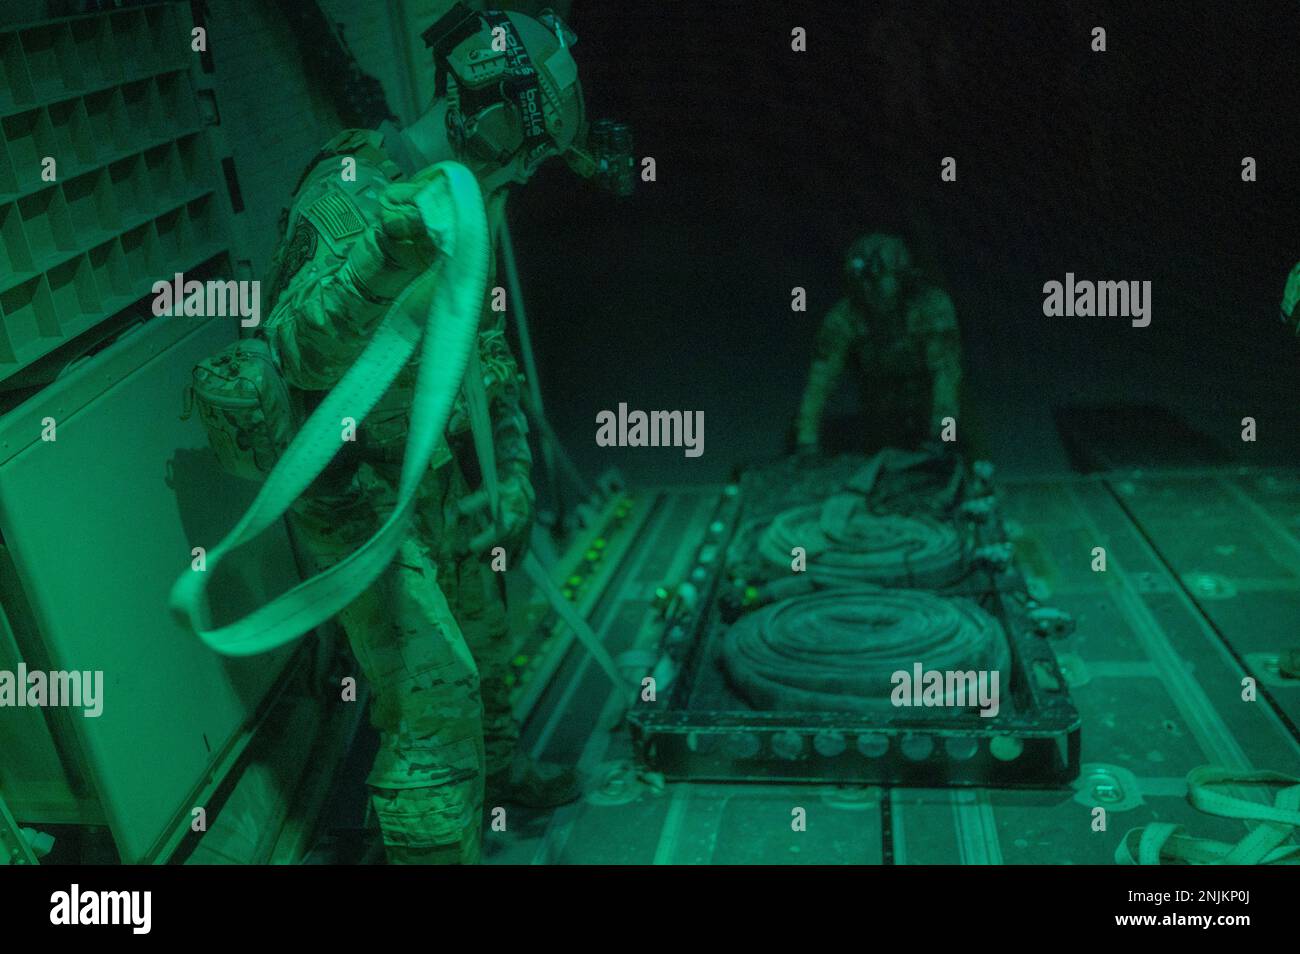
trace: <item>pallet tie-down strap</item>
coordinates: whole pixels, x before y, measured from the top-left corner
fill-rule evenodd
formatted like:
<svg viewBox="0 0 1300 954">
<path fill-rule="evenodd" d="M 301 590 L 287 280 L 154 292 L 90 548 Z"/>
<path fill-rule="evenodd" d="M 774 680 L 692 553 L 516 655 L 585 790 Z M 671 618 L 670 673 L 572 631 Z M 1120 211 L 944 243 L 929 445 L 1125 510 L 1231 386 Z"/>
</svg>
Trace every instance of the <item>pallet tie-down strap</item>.
<svg viewBox="0 0 1300 954">
<path fill-rule="evenodd" d="M 493 522 L 500 519 L 500 491 L 488 400 L 477 355 L 471 355 L 469 369 L 464 379 L 465 401 L 471 428 L 471 433 Z M 572 631 L 618 690 L 630 692 L 632 688 L 587 622 L 555 584 L 535 554 L 528 552 L 523 559 L 523 567 L 531 580 L 560 618 Z"/>
<path fill-rule="evenodd" d="M 630 692 L 633 688 L 627 679 L 623 677 L 614 661 L 587 622 L 554 583 L 536 556 L 530 552 L 524 558 L 524 569 L 562 621 L 573 631 L 575 636 L 602 669 L 616 689 Z"/>
<path fill-rule="evenodd" d="M 174 614 L 212 649 L 225 655 L 244 656 L 270 651 L 313 629 L 348 606 L 389 566 L 405 536 L 417 490 L 448 421 L 456 392 L 477 341 L 478 322 L 486 289 L 489 250 L 486 214 L 477 181 L 466 167 L 449 161 L 433 167 L 440 172 L 416 198 L 429 228 L 439 234 L 440 261 L 409 284 L 394 301 L 365 349 L 302 427 L 268 476 L 254 502 L 226 538 L 206 552 L 204 570 L 186 570 L 173 586 L 169 603 Z M 343 560 L 240 619 L 216 629 L 208 628 L 206 589 L 212 573 L 225 555 L 253 539 L 282 516 L 339 451 L 339 422 L 346 417 L 363 421 L 423 340 L 410 428 L 394 510 L 377 532 Z M 446 198 L 453 220 L 451 229 L 445 229 Z M 426 317 L 423 324 L 409 316 L 416 309 Z"/>
<path fill-rule="evenodd" d="M 1116 849 L 1115 858 L 1119 864 L 1156 865 L 1170 863 L 1208 864 L 1300 864 L 1300 844 L 1284 844 L 1300 827 L 1300 778 L 1271 771 L 1245 771 L 1203 765 L 1187 775 L 1189 801 L 1195 807 L 1210 814 L 1259 823 L 1234 845 L 1184 834 L 1182 826 L 1166 823 L 1155 823 L 1128 831 Z M 1284 785 L 1270 806 L 1219 791 L 1221 787 L 1235 788 Z"/>
</svg>

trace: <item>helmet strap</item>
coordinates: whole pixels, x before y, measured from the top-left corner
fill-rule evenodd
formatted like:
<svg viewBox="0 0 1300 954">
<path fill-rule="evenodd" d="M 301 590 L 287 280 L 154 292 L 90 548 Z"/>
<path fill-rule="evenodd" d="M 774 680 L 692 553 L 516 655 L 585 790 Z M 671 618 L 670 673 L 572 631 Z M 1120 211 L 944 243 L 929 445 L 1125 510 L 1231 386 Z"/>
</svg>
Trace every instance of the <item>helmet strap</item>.
<svg viewBox="0 0 1300 954">
<path fill-rule="evenodd" d="M 513 24 L 504 11 L 490 10 L 481 13 L 495 38 L 497 27 L 502 29 L 505 42 L 504 54 L 510 70 L 504 91 L 517 108 L 523 126 L 524 140 L 524 170 L 530 172 L 554 151 L 546 126 L 543 105 L 543 96 L 538 72 Z"/>
</svg>

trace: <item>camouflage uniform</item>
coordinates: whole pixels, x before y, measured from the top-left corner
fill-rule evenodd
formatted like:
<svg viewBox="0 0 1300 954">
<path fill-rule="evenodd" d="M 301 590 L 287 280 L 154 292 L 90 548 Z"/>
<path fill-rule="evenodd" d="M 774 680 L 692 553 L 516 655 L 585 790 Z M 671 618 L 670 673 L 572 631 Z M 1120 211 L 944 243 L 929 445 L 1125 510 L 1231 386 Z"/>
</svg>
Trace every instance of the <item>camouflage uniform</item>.
<svg viewBox="0 0 1300 954">
<path fill-rule="evenodd" d="M 412 530 L 393 563 L 368 591 L 339 615 L 355 656 L 372 688 L 372 720 L 380 735 L 380 750 L 368 781 L 391 861 L 474 862 L 479 856 L 484 778 L 484 728 L 494 760 L 507 759 L 517 737 L 504 681 L 506 617 L 498 580 L 478 554 L 463 553 L 471 532 L 457 510 L 471 486 L 458 461 L 473 464 L 467 416 L 461 398 L 420 487 Z M 352 130 L 332 139 L 299 183 L 268 281 L 271 312 L 265 331 L 285 376 L 307 414 L 354 362 L 393 299 L 411 278 L 378 245 L 376 221 L 384 188 L 404 174 L 384 150 L 380 133 Z M 299 538 L 321 568 L 335 563 L 368 539 L 395 505 L 418 368 L 418 357 L 412 360 L 292 512 Z M 480 351 L 493 417 L 498 463 L 512 506 L 531 506 L 526 425 L 519 409 L 519 374 L 504 342 L 500 316 L 480 333 Z M 342 180 L 341 156 L 356 159 L 356 181 Z"/>
<path fill-rule="evenodd" d="M 825 317 L 815 341 L 814 357 L 796 422 L 797 442 L 804 446 L 816 444 L 824 409 L 847 362 L 855 365 L 868 425 L 865 451 L 872 452 L 886 446 L 912 447 L 931 437 L 939 437 L 944 417 L 957 417 L 961 371 L 959 341 L 954 309 L 949 296 L 937 287 L 921 286 L 904 293 L 898 313 L 876 316 L 846 296 L 838 301 Z"/>
<path fill-rule="evenodd" d="M 478 664 L 484 710 L 483 723 L 486 774 L 490 775 L 507 770 L 516 750 L 520 731 L 510 703 L 510 652 L 503 574 L 493 571 L 483 554 L 468 551 L 476 531 L 473 522 L 460 518 L 441 537 L 445 542 L 439 555 L 439 578 L 452 610 Z M 493 327 L 480 333 L 479 355 L 491 414 L 496 465 L 502 483 L 502 509 L 525 510 L 529 521 L 518 529 L 520 540 L 499 542 L 512 551 L 509 559 L 514 560 L 526 542 L 534 502 L 533 489 L 529 480 L 532 459 L 527 440 L 527 422 L 520 406 L 523 379 L 506 342 L 500 313 Z M 470 480 L 477 461 L 473 448 L 468 414 L 459 397 L 448 427 L 454 460 L 448 504 L 453 507 L 470 494 Z M 438 528 L 424 525 L 421 512 L 421 533 L 431 540 Z"/>
</svg>

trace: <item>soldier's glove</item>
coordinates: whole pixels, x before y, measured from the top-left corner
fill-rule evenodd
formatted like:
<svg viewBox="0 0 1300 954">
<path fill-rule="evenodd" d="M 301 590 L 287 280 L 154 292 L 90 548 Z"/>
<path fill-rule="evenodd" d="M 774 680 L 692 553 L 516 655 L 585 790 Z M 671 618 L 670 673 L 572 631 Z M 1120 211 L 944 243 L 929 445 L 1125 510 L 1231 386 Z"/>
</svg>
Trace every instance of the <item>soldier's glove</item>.
<svg viewBox="0 0 1300 954">
<path fill-rule="evenodd" d="M 500 513 L 498 520 L 473 537 L 468 545 L 467 552 L 487 556 L 495 546 L 504 547 L 508 558 L 512 562 L 523 555 L 526 550 L 535 516 L 534 500 L 535 496 L 527 475 L 519 471 L 511 471 L 504 475 L 499 483 Z M 462 515 L 468 516 L 478 513 L 487 514 L 489 502 L 486 490 L 481 490 L 461 500 L 459 507 Z"/>
<path fill-rule="evenodd" d="M 411 181 L 393 183 L 386 188 L 380 200 L 379 215 L 380 228 L 375 240 L 387 262 L 397 270 L 416 275 L 428 268 L 437 260 L 441 243 L 441 232 L 451 224 L 427 222 L 415 198 L 430 184 L 417 178 Z"/>
</svg>

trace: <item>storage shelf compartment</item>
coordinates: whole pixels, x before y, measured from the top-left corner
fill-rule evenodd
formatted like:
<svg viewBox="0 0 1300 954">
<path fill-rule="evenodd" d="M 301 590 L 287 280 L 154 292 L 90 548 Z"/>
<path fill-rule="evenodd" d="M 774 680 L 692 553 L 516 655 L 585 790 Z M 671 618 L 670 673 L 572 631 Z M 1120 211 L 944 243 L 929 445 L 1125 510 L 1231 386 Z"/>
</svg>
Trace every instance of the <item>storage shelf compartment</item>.
<svg viewBox="0 0 1300 954">
<path fill-rule="evenodd" d="M 162 215 L 154 220 L 153 225 L 159 251 L 165 261 L 174 261 L 183 255 L 185 249 L 190 246 L 188 228 L 183 207 Z"/>
<path fill-rule="evenodd" d="M 81 255 L 49 271 L 47 276 L 57 324 L 60 329 L 77 324 L 82 316 L 94 316 L 100 312 L 101 300 L 95 285 L 93 271 L 88 256 Z"/>
<path fill-rule="evenodd" d="M 86 238 L 98 232 L 116 232 L 122 223 L 114 199 L 109 174 L 102 169 L 70 180 L 65 184 L 63 190 L 73 228 L 81 246 L 86 245 Z"/>
<path fill-rule="evenodd" d="M 213 188 L 216 184 L 216 171 L 217 166 L 206 136 L 197 132 L 181 136 L 176 140 L 177 152 L 180 164 L 180 172 L 185 182 L 205 188 Z"/>
<path fill-rule="evenodd" d="M 61 94 L 83 88 L 83 81 L 81 72 L 77 65 L 74 45 L 70 28 L 66 23 L 29 28 L 21 32 L 21 42 L 28 72 L 36 97 L 40 100 L 48 100 Z"/>
<path fill-rule="evenodd" d="M 18 201 L 22 224 L 36 268 L 41 269 L 58 260 L 59 253 L 75 250 L 76 244 L 66 200 L 61 189 L 55 185 Z"/>
<path fill-rule="evenodd" d="M 147 65 L 154 61 L 154 53 L 145 26 L 145 18 L 142 11 L 129 9 L 110 14 L 109 18 L 112 34 L 122 68 L 122 78 L 128 80 L 147 75 L 149 69 Z"/>
<path fill-rule="evenodd" d="M 105 301 L 128 296 L 132 289 L 130 274 L 120 241 L 115 238 L 90 250 L 87 259 L 92 271 L 97 292 Z"/>
<path fill-rule="evenodd" d="M 166 201 L 176 198 L 183 190 L 180 160 L 175 144 L 169 142 L 146 150 L 143 155 L 144 162 L 153 195 L 159 201 Z"/>
<path fill-rule="evenodd" d="M 160 63 L 169 68 L 184 68 L 188 66 L 192 54 L 190 32 L 181 26 L 175 5 L 168 5 L 147 8 L 145 14 L 151 50 Z"/>
<path fill-rule="evenodd" d="M 119 83 L 188 70 L 194 59 L 190 46 L 189 24 L 173 2 L 79 16 L 0 29 L 0 116 L 35 106 L 48 105 L 94 91 L 104 91 Z"/>
<path fill-rule="evenodd" d="M 0 33 L 0 112 L 36 104 L 36 95 L 28 71 L 19 33 Z"/>
<path fill-rule="evenodd" d="M 198 107 L 188 73 L 179 71 L 157 75 L 151 81 L 157 91 L 163 114 L 167 119 L 167 128 L 196 128 L 201 125 Z"/>
<path fill-rule="evenodd" d="M 4 118 L 0 123 L 13 172 L 16 191 L 25 192 L 41 187 L 42 162 L 45 157 L 56 156 L 58 151 L 53 128 L 47 111 L 43 108 L 37 108 Z"/>
<path fill-rule="evenodd" d="M 111 156 L 129 148 L 132 144 L 122 94 L 118 88 L 88 94 L 84 99 L 90 130 L 99 157 Z"/>
<path fill-rule="evenodd" d="M 108 294 L 100 284 L 101 276 L 107 275 L 110 286 L 123 272 L 125 253 L 118 255 L 123 246 L 118 239 L 107 246 L 101 246 L 89 255 L 100 306 L 96 313 L 57 313 L 46 275 L 39 275 L 0 295 L 0 375 L 0 389 L 5 388 L 4 381 L 66 343 L 129 309 L 138 309 L 143 317 L 151 316 L 152 288 L 154 283 L 169 276 L 127 273 L 126 292 Z M 191 277 L 229 273 L 229 264 L 223 247 L 192 248 L 186 258 L 168 266 Z"/>
<path fill-rule="evenodd" d="M 52 347 L 61 340 L 60 329 L 56 318 L 53 301 L 46 277 L 42 275 L 30 279 L 0 295 L 0 318 L 3 322 L 3 336 L 0 340 L 0 361 L 17 361 L 30 354 L 44 340 Z"/>
<path fill-rule="evenodd" d="M 204 129 L 190 74 L 193 63 L 187 14 L 175 3 L 132 6 L 0 30 L 0 389 L 41 381 L 74 350 L 62 347 L 103 321 L 107 329 L 126 309 L 150 300 L 153 283 L 220 257 L 227 247 L 225 216 L 214 193 L 222 178 Z"/>
<path fill-rule="evenodd" d="M 152 227 L 156 219 L 184 210 L 187 205 L 211 194 L 209 190 L 199 190 L 194 193 L 166 203 L 164 207 L 140 214 L 122 215 L 118 227 L 109 230 L 97 229 L 74 235 L 75 246 L 50 249 L 46 245 L 44 253 L 38 256 L 30 254 L 30 247 L 26 242 L 26 230 L 22 224 L 21 207 L 18 212 L 18 225 L 9 229 L 18 237 L 9 244 L 18 249 L 19 256 L 25 251 L 30 256 L 19 260 L 32 262 L 28 268 L 10 273 L 0 272 L 0 292 L 16 287 L 35 275 L 52 269 L 106 241 L 116 234 Z M 11 206 L 18 207 L 19 202 L 0 203 L 0 209 Z"/>
<path fill-rule="evenodd" d="M 0 116 L 0 199 L 29 195 L 47 185 L 45 158 L 55 158 L 57 181 L 174 142 L 177 138 L 196 139 L 202 128 L 188 77 L 178 72 L 157 78 L 141 80 Z M 212 176 L 210 155 L 190 143 L 182 160 L 182 175 L 202 175 L 206 184 Z"/>
<path fill-rule="evenodd" d="M 0 205 L 0 274 L 16 275 L 34 270 L 34 261 L 26 237 L 17 203 L 9 202 Z"/>
<path fill-rule="evenodd" d="M 102 88 L 121 79 L 121 66 L 112 34 L 107 24 L 100 18 L 87 18 L 71 21 L 70 26 L 75 53 L 81 66 L 84 81 L 88 89 Z"/>
<path fill-rule="evenodd" d="M 219 241 L 224 227 L 217 210 L 217 204 L 213 194 L 209 193 L 186 204 L 186 211 L 189 231 L 192 241 L 199 245 L 210 245 Z"/>
<path fill-rule="evenodd" d="M 121 236 L 120 241 L 132 286 L 137 286 L 147 279 L 160 273 L 163 266 L 158 250 L 156 234 L 149 223 L 128 231 Z"/>
<path fill-rule="evenodd" d="M 185 257 L 168 263 L 167 270 L 139 273 L 129 267 L 128 259 L 130 254 L 125 241 L 118 241 L 113 249 L 107 250 L 107 263 L 101 256 L 97 282 L 105 264 L 115 280 L 118 273 L 124 276 L 124 291 L 110 295 L 100 286 L 104 311 L 112 315 L 125 308 L 144 303 L 148 305 L 146 312 L 152 316 L 153 287 L 157 281 L 171 281 L 177 271 L 189 278 L 200 278 L 208 267 L 217 268 L 214 262 L 221 262 L 222 275 L 229 272 L 228 257 L 223 244 L 191 248 Z"/>
<path fill-rule="evenodd" d="M 76 98 L 48 106 L 47 111 L 53 136 L 54 151 L 50 155 L 56 156 L 58 163 L 57 170 L 59 179 L 93 167 L 96 159 L 96 150 L 90 131 L 89 119 L 82 99 Z"/>
<path fill-rule="evenodd" d="M 145 214 L 154 208 L 155 201 L 142 155 L 135 155 L 128 158 L 119 160 L 106 167 L 113 192 L 116 198 L 118 209 L 122 215 L 133 216 Z"/>
<path fill-rule="evenodd" d="M 148 139 L 156 139 L 164 135 L 169 125 L 163 111 L 163 105 L 153 79 L 145 79 L 124 84 L 121 88 L 127 123 L 135 133 L 147 133 Z"/>
<path fill-rule="evenodd" d="M 120 229 L 124 231 L 148 224 L 160 217 L 181 209 L 189 203 L 210 194 L 210 190 L 195 190 L 189 194 L 162 202 L 157 202 L 155 208 L 150 209 L 142 214 L 124 215 L 122 219 Z"/>
</svg>

